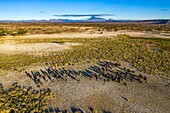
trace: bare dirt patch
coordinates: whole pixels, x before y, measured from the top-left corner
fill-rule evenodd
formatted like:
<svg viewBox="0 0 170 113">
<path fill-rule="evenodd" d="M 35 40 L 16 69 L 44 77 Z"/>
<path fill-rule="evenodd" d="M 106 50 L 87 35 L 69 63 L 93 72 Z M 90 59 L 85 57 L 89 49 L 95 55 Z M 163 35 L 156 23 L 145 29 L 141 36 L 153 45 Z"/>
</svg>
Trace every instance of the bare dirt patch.
<svg viewBox="0 0 170 113">
<path fill-rule="evenodd" d="M 0 44 L 0 53 L 5 54 L 18 54 L 23 53 L 38 52 L 46 52 L 55 51 L 59 51 L 69 49 L 72 47 L 70 46 L 76 46 L 80 44 L 76 43 L 71 43 L 67 42 L 62 44 L 56 43 L 39 43 L 23 44 Z"/>
<path fill-rule="evenodd" d="M 150 32 L 141 32 L 133 31 L 122 30 L 118 31 L 114 31 L 110 32 L 106 31 L 102 31 L 102 33 L 96 32 L 98 31 L 91 33 L 91 31 L 89 31 L 81 33 L 69 33 L 53 34 L 38 34 L 32 35 L 20 36 L 16 36 L 15 38 L 12 36 L 4 36 L 4 38 L 9 39 L 36 39 L 51 38 L 91 38 L 106 37 L 111 37 L 116 36 L 122 34 L 126 34 L 133 37 L 144 37 L 148 38 L 148 37 L 152 38 L 156 37 L 161 38 L 170 38 L 170 34 L 169 33 L 159 34 L 154 33 Z"/>
</svg>

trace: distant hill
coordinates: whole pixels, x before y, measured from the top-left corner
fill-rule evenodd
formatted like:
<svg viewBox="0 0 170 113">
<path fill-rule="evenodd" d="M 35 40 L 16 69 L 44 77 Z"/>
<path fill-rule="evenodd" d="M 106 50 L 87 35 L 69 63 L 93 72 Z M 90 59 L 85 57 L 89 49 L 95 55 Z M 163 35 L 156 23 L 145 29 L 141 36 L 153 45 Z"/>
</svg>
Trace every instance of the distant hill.
<svg viewBox="0 0 170 113">
<path fill-rule="evenodd" d="M 0 20 L 0 22 L 44 22 L 59 23 L 65 23 L 80 22 L 111 22 L 115 23 L 113 22 L 122 23 L 127 23 L 142 24 L 170 24 L 170 19 L 161 19 L 145 20 L 121 20 L 107 19 L 101 18 L 94 16 L 91 17 L 91 18 L 84 20 L 78 20 L 62 19 L 56 19 L 44 20 L 46 19 L 40 20 Z"/>
<path fill-rule="evenodd" d="M 59 22 L 63 22 L 61 20 L 55 19 L 51 19 L 47 22 L 55 22 L 53 23 L 57 22 L 55 23 Z"/>
<path fill-rule="evenodd" d="M 168 20 L 167 24 L 170 24 L 170 20 Z"/>
<path fill-rule="evenodd" d="M 88 22 L 104 22 L 109 21 L 107 19 L 95 17 L 96 16 L 93 16 L 86 21 Z"/>
<path fill-rule="evenodd" d="M 167 19 L 163 20 L 165 19 L 160 19 L 156 20 L 149 20 L 137 21 L 138 22 L 146 23 L 157 24 L 168 24 L 170 20 L 165 20 Z"/>
</svg>

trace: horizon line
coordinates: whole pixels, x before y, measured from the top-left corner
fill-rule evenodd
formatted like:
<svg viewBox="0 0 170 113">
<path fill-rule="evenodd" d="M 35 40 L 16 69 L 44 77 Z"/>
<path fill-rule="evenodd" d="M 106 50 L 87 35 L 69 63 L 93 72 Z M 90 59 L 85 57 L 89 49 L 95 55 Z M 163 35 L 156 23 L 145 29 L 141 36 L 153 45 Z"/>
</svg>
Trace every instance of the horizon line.
<svg viewBox="0 0 170 113">
<path fill-rule="evenodd" d="M 18 20 L 13 19 L 9 19 L 1 20 L 0 18 L 0 21 L 19 21 L 32 20 L 53 20 L 51 19 L 60 20 L 78 20 L 76 19 L 59 19 L 53 18 L 49 19 L 45 19 L 41 18 L 43 19 L 16 19 Z M 145 19 L 115 19 L 109 18 L 113 20 L 170 20 L 170 18 L 159 18 Z M 78 19 L 81 20 L 87 20 L 85 19 Z M 106 18 L 102 18 L 100 19 L 104 19 Z M 108 20 L 109 20 L 109 19 L 105 19 Z"/>
</svg>

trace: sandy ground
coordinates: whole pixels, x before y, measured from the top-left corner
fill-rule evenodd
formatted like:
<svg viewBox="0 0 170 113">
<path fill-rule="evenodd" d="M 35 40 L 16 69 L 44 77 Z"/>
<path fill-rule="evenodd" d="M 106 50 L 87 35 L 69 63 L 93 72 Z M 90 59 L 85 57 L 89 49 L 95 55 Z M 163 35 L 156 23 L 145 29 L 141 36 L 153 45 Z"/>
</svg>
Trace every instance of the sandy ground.
<svg viewBox="0 0 170 113">
<path fill-rule="evenodd" d="M 104 31 L 103 34 L 101 34 L 98 32 L 93 33 L 89 32 L 79 33 L 69 33 L 53 34 L 42 34 L 32 35 L 20 36 L 16 36 L 15 38 L 12 36 L 4 36 L 4 38 L 11 39 L 11 38 L 13 39 L 17 38 L 18 39 L 30 39 L 35 38 L 33 39 L 38 38 L 90 38 L 105 37 L 109 37 L 116 36 L 120 34 L 126 34 L 133 37 L 148 37 L 153 38 L 151 37 L 155 38 L 153 37 L 162 38 L 170 38 L 170 33 L 164 33 L 158 34 L 147 32 L 140 32 L 130 31 L 126 31 L 108 32 Z"/>
<path fill-rule="evenodd" d="M 72 47 L 70 46 L 76 46 L 80 44 L 76 43 L 71 43 L 67 42 L 62 44 L 54 43 L 38 43 L 22 44 L 8 44 L 10 43 L 4 44 L 0 44 L 0 53 L 5 54 L 16 54 L 23 53 L 38 52 L 46 52 L 55 51 L 59 51 L 69 49 Z"/>
<path fill-rule="evenodd" d="M 125 67 L 135 70 L 135 73 L 139 73 L 147 77 L 147 83 L 142 83 L 126 81 L 127 85 L 128 86 L 124 86 L 123 83 L 119 83 L 110 81 L 111 82 L 98 81 L 94 79 L 89 80 L 89 79 L 83 76 L 79 77 L 80 81 L 77 81 L 69 77 L 67 82 L 62 80 L 58 80 L 51 82 L 52 81 L 44 82 L 43 87 L 49 87 L 54 92 L 56 96 L 54 98 L 50 99 L 49 104 L 46 111 L 55 110 L 53 111 L 69 109 L 74 107 L 79 108 L 84 111 L 87 111 L 88 107 L 92 107 L 96 109 L 100 113 L 104 112 L 105 113 L 162 113 L 169 113 L 170 109 L 169 107 L 170 101 L 170 85 L 153 76 L 148 75 L 138 71 L 129 64 L 123 62 L 121 68 Z M 6 88 L 15 81 L 18 81 L 21 85 L 28 86 L 32 85 L 35 89 L 36 87 L 35 83 L 23 72 L 19 73 L 18 72 L 14 73 L 8 73 L 0 76 L 1 77 L 0 81 Z M 83 70 L 88 69 L 89 66 L 94 65 L 98 65 L 93 62 L 89 63 L 90 62 L 82 62 L 84 63 L 74 66 L 69 66 L 64 68 L 68 69 Z M 29 72 L 34 71 L 38 71 L 42 68 L 44 71 L 45 66 L 35 66 L 25 69 Z"/>
</svg>

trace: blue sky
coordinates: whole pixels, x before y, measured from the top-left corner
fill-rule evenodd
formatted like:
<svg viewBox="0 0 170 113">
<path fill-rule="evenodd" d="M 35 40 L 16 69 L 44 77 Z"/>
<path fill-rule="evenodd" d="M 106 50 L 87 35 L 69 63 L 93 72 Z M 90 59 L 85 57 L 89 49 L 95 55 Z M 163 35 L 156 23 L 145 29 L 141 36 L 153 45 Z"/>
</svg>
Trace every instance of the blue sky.
<svg viewBox="0 0 170 113">
<path fill-rule="evenodd" d="M 115 16 L 106 17 L 104 18 L 121 19 L 151 19 L 170 19 L 170 0 L 0 0 L 0 20 L 15 20 L 42 19 L 50 19 L 67 18 L 65 17 L 56 17 L 52 15 L 74 14 L 115 14 Z M 82 18 L 80 19 L 89 18 L 87 17 L 81 17 L 77 18 L 70 17 L 73 19 L 77 19 Z"/>
</svg>

